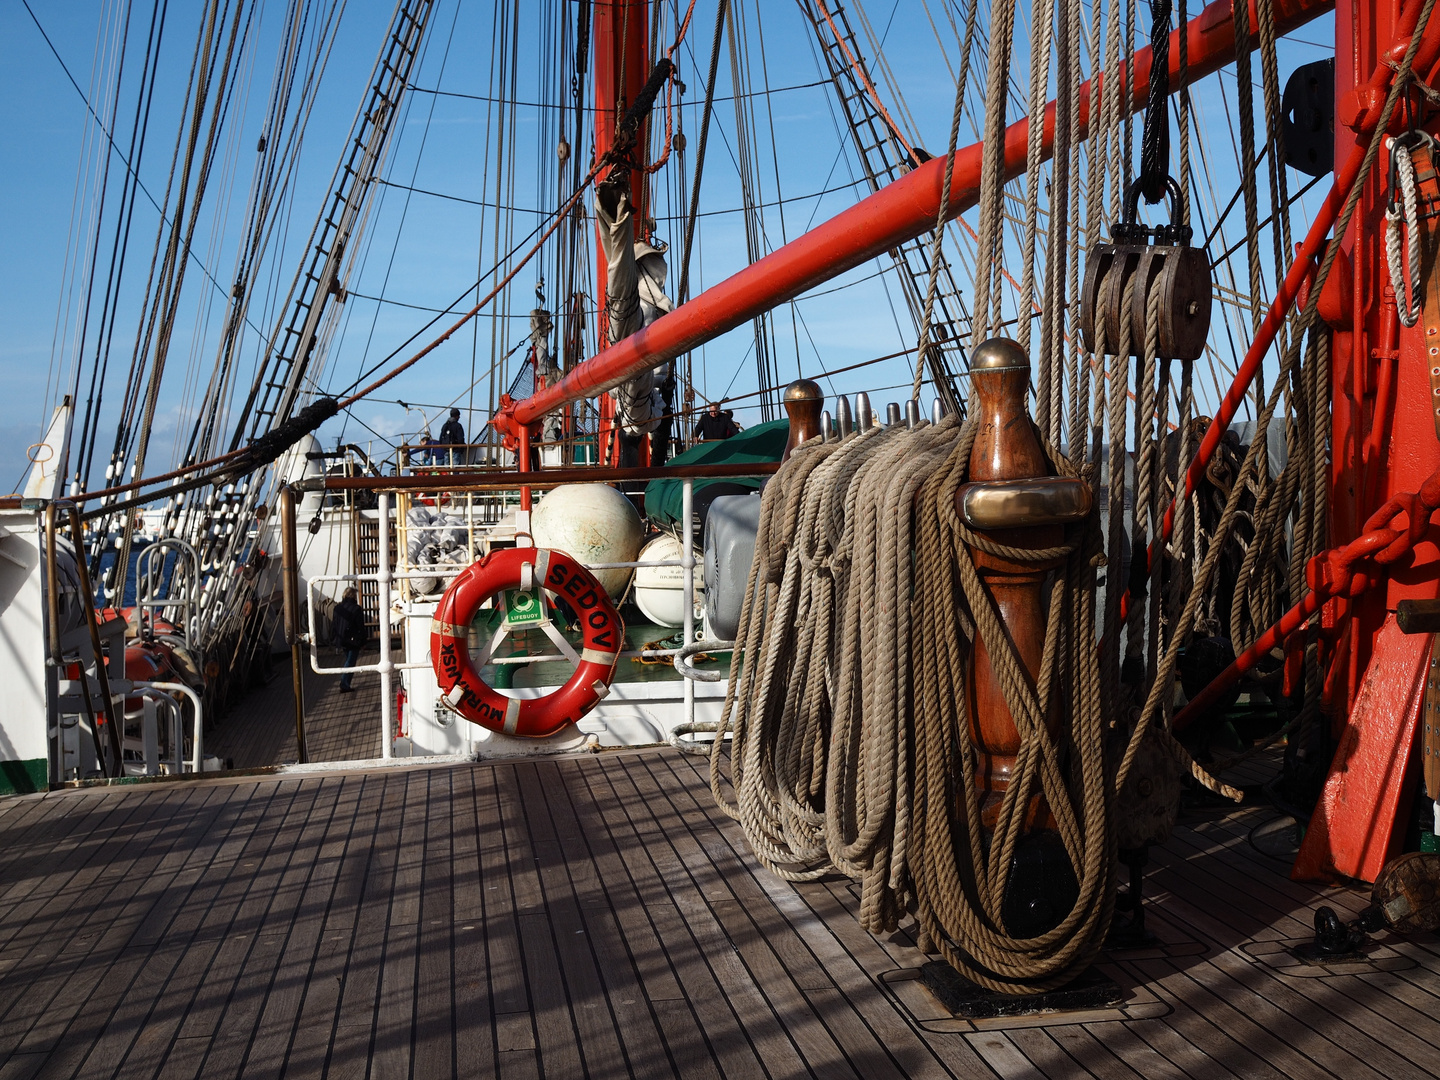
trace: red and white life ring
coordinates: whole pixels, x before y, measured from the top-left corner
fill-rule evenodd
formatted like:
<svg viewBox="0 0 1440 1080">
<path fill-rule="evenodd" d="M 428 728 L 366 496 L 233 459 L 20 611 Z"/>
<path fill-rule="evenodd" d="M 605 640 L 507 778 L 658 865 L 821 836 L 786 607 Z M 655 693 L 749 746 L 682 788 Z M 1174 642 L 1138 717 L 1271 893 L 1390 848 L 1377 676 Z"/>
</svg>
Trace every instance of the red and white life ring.
<svg viewBox="0 0 1440 1080">
<path fill-rule="evenodd" d="M 608 693 L 624 640 L 624 625 L 603 587 L 587 569 L 567 553 L 553 549 L 517 548 L 493 551 L 460 573 L 443 595 L 431 623 L 431 659 L 444 700 L 461 716 L 498 733 L 538 738 L 548 736 L 581 718 Z M 481 680 L 471 661 L 467 641 L 469 628 L 483 602 L 503 590 L 540 586 L 563 597 L 579 618 L 584 641 L 576 671 L 561 688 L 543 697 L 522 699 L 504 696 Z"/>
</svg>

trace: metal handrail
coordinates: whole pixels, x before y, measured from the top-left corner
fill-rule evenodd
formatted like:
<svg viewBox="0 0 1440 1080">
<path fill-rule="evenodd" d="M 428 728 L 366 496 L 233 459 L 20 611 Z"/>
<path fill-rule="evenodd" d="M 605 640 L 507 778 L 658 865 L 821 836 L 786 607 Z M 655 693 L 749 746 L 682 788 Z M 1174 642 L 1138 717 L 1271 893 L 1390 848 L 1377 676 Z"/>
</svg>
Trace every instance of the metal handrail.
<svg viewBox="0 0 1440 1080">
<path fill-rule="evenodd" d="M 194 732 L 192 742 L 191 771 L 198 774 L 203 772 L 203 704 L 198 694 L 184 683 L 160 681 L 153 682 L 137 681 L 132 686 L 137 690 L 143 691 L 152 689 L 166 694 L 180 693 L 189 698 L 194 708 Z M 174 736 L 177 749 L 177 761 L 183 757 L 183 728 L 177 707 Z"/>
<path fill-rule="evenodd" d="M 688 644 L 675 652 L 672 664 L 685 679 L 707 682 L 720 682 L 726 678 L 727 674 L 718 670 L 701 670 L 696 668 L 689 662 L 691 658 L 701 653 L 730 651 L 734 649 L 736 643 L 732 641 L 706 640 L 701 639 Z"/>
<path fill-rule="evenodd" d="M 415 477 L 384 478 L 384 484 L 355 484 L 356 477 L 308 481 L 308 490 L 366 487 L 378 489 L 379 567 L 375 573 L 319 575 L 307 578 L 305 587 L 307 631 L 301 632 L 298 626 L 298 588 L 288 606 L 295 620 L 286 624 L 293 629 L 292 664 L 299 667 L 299 647 L 304 642 L 315 648 L 317 632 L 313 587 L 326 582 L 375 580 L 378 586 L 381 617 L 380 657 L 377 663 L 335 668 L 321 667 L 313 651 L 309 662 L 313 671 L 322 674 L 375 671 L 380 674 L 382 758 L 392 757 L 392 680 L 396 671 L 429 669 L 430 661 L 393 661 L 391 657 L 390 610 L 391 586 L 399 579 L 453 577 L 466 567 L 458 566 L 422 570 L 396 571 L 389 563 L 389 543 L 392 524 L 389 513 L 392 490 L 426 490 L 425 484 L 405 483 Z M 695 564 L 693 524 L 693 477 L 678 469 L 588 470 L 554 470 L 544 474 L 511 474 L 536 487 L 575 481 L 565 478 L 567 473 L 587 482 L 605 482 L 605 474 L 659 475 L 682 480 L 682 519 L 687 525 L 681 531 L 681 560 L 636 561 L 603 565 L 616 567 L 681 566 L 683 591 L 687 599 L 693 597 Z M 733 476 L 764 475 L 777 470 L 778 464 L 762 462 L 758 465 L 695 467 Z M 294 560 L 295 534 L 293 513 L 288 520 L 282 515 L 282 560 Z M 696 621 L 692 602 L 683 605 L 683 645 L 694 643 Z M 687 723 L 694 724 L 695 696 L 694 680 L 682 679 Z M 566 658 L 559 654 L 497 659 L 497 663 L 529 663 Z M 682 650 L 627 650 L 620 655 L 634 656 L 673 657 Z M 299 713 L 296 726 L 303 729 L 303 712 Z M 498 481 L 483 486 L 502 486 Z M 432 482 L 427 489 L 436 490 Z"/>
<path fill-rule="evenodd" d="M 781 467 L 777 461 L 756 463 L 623 468 L 592 467 L 499 472 L 474 479 L 475 474 L 455 474 L 387 477 L 339 477 L 311 478 L 294 486 L 303 491 L 335 491 L 348 490 L 448 492 L 509 490 L 523 488 L 546 488 L 575 483 L 610 483 L 673 479 L 684 480 L 762 477 L 774 474 Z"/>
</svg>

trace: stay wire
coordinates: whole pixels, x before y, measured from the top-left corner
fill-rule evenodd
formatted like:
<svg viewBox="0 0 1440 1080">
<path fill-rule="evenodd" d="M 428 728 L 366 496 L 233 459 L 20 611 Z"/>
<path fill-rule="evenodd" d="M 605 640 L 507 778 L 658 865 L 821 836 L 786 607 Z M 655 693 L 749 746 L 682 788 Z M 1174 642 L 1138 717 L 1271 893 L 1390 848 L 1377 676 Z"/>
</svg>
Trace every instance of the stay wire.
<svg viewBox="0 0 1440 1080">
<path fill-rule="evenodd" d="M 710 122 L 715 101 L 715 90 L 722 42 L 729 0 L 719 0 L 712 44 L 710 65 L 707 76 L 707 86 L 698 145 L 696 163 L 683 248 L 679 286 L 677 290 L 677 302 L 683 304 L 688 298 L 690 262 L 694 238 L 700 191 L 704 168 Z"/>
<path fill-rule="evenodd" d="M 370 394 L 416 364 L 468 323 L 515 278 L 567 218 L 589 185 L 609 162 L 601 161 L 592 168 L 582 184 L 554 217 L 537 242 L 496 285 L 454 324 L 407 360 L 380 378 L 355 393 L 348 393 L 340 402 L 340 408 L 347 408 Z M 408 339 L 413 341 L 423 329 Z M 426 326 L 439 320 L 438 316 Z"/>
<path fill-rule="evenodd" d="M 107 142 L 152 206 L 161 214 L 163 225 L 171 224 L 164 210 L 141 180 L 131 162 L 115 143 L 113 137 L 91 105 L 87 96 L 76 80 L 26 0 L 20 0 L 72 86 L 80 97 L 87 111 L 99 127 Z M 195 253 L 187 247 L 185 253 L 188 258 L 194 261 L 215 289 L 223 294 L 229 292 L 209 270 Z M 252 328 L 259 334 L 261 330 L 252 324 Z"/>
<path fill-rule="evenodd" d="M 1152 60 L 1146 112 L 1143 124 L 1140 177 L 1142 194 L 1148 204 L 1158 203 L 1165 197 L 1170 149 L 1169 108 L 1169 45 L 1171 10 L 1171 0 L 1150 0 Z"/>
<path fill-rule="evenodd" d="M 939 209 L 929 253 L 929 271 L 926 297 L 916 352 L 916 359 L 911 398 L 918 401 L 923 380 L 930 343 L 931 326 L 938 285 L 940 267 L 943 259 L 942 248 L 945 224 L 949 215 L 949 206 L 960 124 L 963 112 L 969 64 L 963 64 L 957 81 Z M 970 0 L 967 22 L 967 41 L 977 13 L 978 0 Z"/>
</svg>

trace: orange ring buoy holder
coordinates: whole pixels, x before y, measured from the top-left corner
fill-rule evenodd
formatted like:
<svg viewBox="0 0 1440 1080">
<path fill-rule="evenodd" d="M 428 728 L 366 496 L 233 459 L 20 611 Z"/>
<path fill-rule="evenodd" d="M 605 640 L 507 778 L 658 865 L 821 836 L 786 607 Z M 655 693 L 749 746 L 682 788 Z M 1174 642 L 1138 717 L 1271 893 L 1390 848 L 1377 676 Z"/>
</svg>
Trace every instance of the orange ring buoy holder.
<svg viewBox="0 0 1440 1080">
<path fill-rule="evenodd" d="M 443 700 L 462 717 L 498 733 L 536 738 L 551 735 L 586 715 L 609 691 L 624 640 L 624 625 L 603 586 L 583 565 L 563 551 L 530 547 L 495 550 L 459 573 L 441 598 L 431 624 L 431 657 Z M 499 693 L 480 678 L 469 656 L 468 629 L 484 602 L 504 589 L 540 587 L 563 596 L 579 617 L 584 642 L 576 671 L 560 689 L 538 698 L 512 698 Z"/>
</svg>

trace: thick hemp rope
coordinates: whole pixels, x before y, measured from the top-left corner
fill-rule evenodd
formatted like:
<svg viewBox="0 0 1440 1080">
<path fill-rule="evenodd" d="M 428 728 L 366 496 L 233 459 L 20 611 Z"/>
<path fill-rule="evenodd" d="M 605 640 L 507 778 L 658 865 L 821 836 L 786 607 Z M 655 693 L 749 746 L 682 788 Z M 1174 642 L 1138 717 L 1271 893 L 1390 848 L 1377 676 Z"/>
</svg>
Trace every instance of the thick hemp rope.
<svg viewBox="0 0 1440 1080">
<path fill-rule="evenodd" d="M 1195 536 L 1198 570 L 1163 593 L 1158 567 L 1148 566 L 1148 616 L 1129 627 L 1131 638 L 1146 637 L 1144 703 L 1127 718 L 1119 685 L 1121 554 L 1130 322 L 1122 320 L 1117 351 L 1101 335 L 1096 357 L 1109 364 L 1092 388 L 1072 381 L 1072 449 L 1093 487 L 1106 454 L 1111 514 L 1107 560 L 1098 507 L 1049 551 L 1013 550 L 967 528 L 955 511 L 955 492 L 966 479 L 977 423 L 875 428 L 836 442 L 804 443 L 768 484 L 721 721 L 711 752 L 711 785 L 721 806 L 741 823 L 760 862 L 789 880 L 811 880 L 838 870 L 861 880 L 861 922 L 873 932 L 891 929 L 912 910 L 924 940 L 965 976 L 996 991 L 1023 995 L 1066 984 L 1095 957 L 1113 915 L 1116 862 L 1115 805 L 1149 736 L 1209 788 L 1239 798 L 1190 761 L 1166 728 L 1178 656 L 1213 591 L 1216 570 L 1281 397 L 1313 410 L 1329 364 L 1323 342 L 1313 334 L 1318 298 L 1339 250 L 1332 240 L 1282 359 L 1214 536 Z M 1008 934 L 1003 915 L 1009 873 L 1034 799 L 1043 797 L 1076 878 L 1078 898 L 1051 931 L 1022 941 Z M 1020 738 L 1015 764 L 990 834 L 982 829 L 968 710 L 970 655 L 983 641 Z M 970 554 L 975 549 L 1013 558 L 1051 558 L 1061 563 L 1047 584 L 1047 623 L 1041 664 L 1034 678 L 1020 661 Z M 1140 380 L 1134 537 L 1144 537 L 1174 480 L 1158 449 L 1171 392 L 1168 369 L 1155 360 L 1159 300 L 1136 295 L 1132 280 L 1123 303 L 1147 305 Z M 1276 531 L 1310 477 L 1323 471 L 1327 426 L 1313 414 L 1288 431 L 1294 446 L 1313 450 L 1277 481 L 1258 515 Z M 1429 0 L 1381 115 L 1380 133 L 1392 114 L 1435 0 Z M 1376 133 L 1335 229 L 1343 237 L 1381 144 Z M 1098 214 L 1107 169 L 1116 179 L 1120 154 L 1092 154 L 1090 211 Z M 1193 369 L 1187 362 L 1180 373 L 1181 453 L 1192 442 Z M 1107 651 L 1095 648 L 1097 569 L 1107 566 Z M 1323 495 L 1303 507 L 1307 547 L 1323 536 Z M 1078 468 L 1041 437 L 1053 471 L 1074 477 Z M 1183 553 L 1199 517 L 1185 506 L 1176 542 Z M 1107 732 L 1128 730 L 1128 739 L 1107 754 Z M 1121 34 L 1113 17 L 1105 33 L 1107 53 Z M 981 323 L 994 305 L 976 303 Z M 1069 721 L 1052 733 L 1053 714 Z"/>
<path fill-rule="evenodd" d="M 712 784 L 719 804 L 740 821 L 760 862 L 789 880 L 807 880 L 838 870 L 861 880 L 861 923 L 872 932 L 892 931 L 911 906 L 924 934 L 966 976 L 1005 993 L 1033 993 L 1065 983 L 1092 960 L 1109 925 L 1113 895 L 1112 789 L 1104 760 L 1104 735 L 1094 643 L 1094 573 L 1100 550 L 1096 513 L 1048 552 L 1019 552 L 967 529 L 953 511 L 954 491 L 964 480 L 977 427 L 949 416 L 939 425 L 869 430 L 837 443 L 803 444 L 768 485 L 719 734 L 712 750 Z M 1044 795 L 1075 869 L 1081 897 L 1058 927 L 1029 942 L 1010 938 L 1000 917 L 1009 870 L 1034 795 Z M 1022 749 L 989 846 L 980 834 L 966 702 L 966 662 L 977 633 L 984 638 L 1021 731 Z M 1026 673 L 979 578 L 966 543 L 999 554 L 1066 560 L 1051 591 L 1045 655 L 1038 684 Z M 1074 720 L 1076 735 L 1056 740 L 1045 724 L 1053 701 Z M 725 783 L 723 733 L 731 730 L 729 791 Z M 1069 461 L 1048 450 L 1058 473 L 1077 475 Z"/>
<path fill-rule="evenodd" d="M 948 962 L 973 982 L 1005 993 L 1034 993 L 1065 984 L 1091 962 L 1109 928 L 1113 907 L 1114 854 L 1110 818 L 1112 793 L 1103 758 L 1104 725 L 1094 643 L 1094 575 L 1100 552 L 1098 512 L 1068 529 L 1065 544 L 1042 552 L 1008 548 L 967 529 L 954 510 L 954 494 L 967 477 L 969 456 L 978 426 L 968 424 L 945 464 L 921 489 L 916 512 L 916 606 L 921 628 L 915 645 L 915 827 L 909 859 L 917 897 L 917 920 Z M 1054 929 L 1036 938 L 1019 940 L 1007 934 L 1000 915 L 1012 858 L 1025 825 L 1026 809 L 1034 794 L 1044 795 L 1080 886 L 1078 901 Z M 968 712 L 967 660 L 977 633 L 985 643 L 1020 736 L 1020 747 L 989 846 L 982 835 Z M 1045 645 L 1038 683 L 1029 679 L 964 545 L 1009 557 L 1065 559 L 1051 587 Z M 1061 745 L 1052 737 L 1045 721 L 1054 703 L 1070 720 L 1070 735 Z M 1053 468 L 1063 475 L 1077 475 L 1071 463 L 1047 446 Z"/>
</svg>

